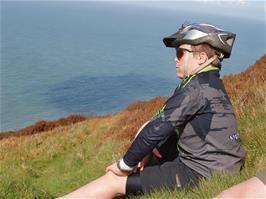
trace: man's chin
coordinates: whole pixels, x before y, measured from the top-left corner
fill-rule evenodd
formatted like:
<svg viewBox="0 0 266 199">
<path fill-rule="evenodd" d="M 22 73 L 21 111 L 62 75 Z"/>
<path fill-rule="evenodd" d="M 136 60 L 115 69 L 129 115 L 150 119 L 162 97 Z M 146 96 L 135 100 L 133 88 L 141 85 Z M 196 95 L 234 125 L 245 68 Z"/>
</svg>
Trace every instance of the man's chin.
<svg viewBox="0 0 266 199">
<path fill-rule="evenodd" d="M 181 79 L 184 79 L 183 75 L 181 75 L 177 73 L 176 75 L 179 79 L 183 80 Z"/>
</svg>

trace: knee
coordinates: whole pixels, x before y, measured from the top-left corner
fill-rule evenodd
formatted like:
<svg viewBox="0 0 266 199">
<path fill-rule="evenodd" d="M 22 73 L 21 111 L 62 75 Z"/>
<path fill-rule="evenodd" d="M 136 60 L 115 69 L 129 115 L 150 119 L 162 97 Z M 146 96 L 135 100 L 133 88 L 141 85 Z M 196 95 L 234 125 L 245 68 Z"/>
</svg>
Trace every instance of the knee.
<svg viewBox="0 0 266 199">
<path fill-rule="evenodd" d="M 106 177 L 110 182 L 115 181 L 116 181 L 120 178 L 122 177 L 115 174 L 111 171 L 108 171 L 105 175 Z"/>
<path fill-rule="evenodd" d="M 116 175 L 111 171 L 107 171 L 105 175 L 106 177 L 111 178 L 115 178 Z"/>
<path fill-rule="evenodd" d="M 111 189 L 116 190 L 116 194 L 117 193 L 124 195 L 125 193 L 125 188 L 126 184 L 127 176 L 118 176 L 112 172 L 110 171 L 108 171 L 105 175 L 106 179 L 109 183 Z"/>
</svg>

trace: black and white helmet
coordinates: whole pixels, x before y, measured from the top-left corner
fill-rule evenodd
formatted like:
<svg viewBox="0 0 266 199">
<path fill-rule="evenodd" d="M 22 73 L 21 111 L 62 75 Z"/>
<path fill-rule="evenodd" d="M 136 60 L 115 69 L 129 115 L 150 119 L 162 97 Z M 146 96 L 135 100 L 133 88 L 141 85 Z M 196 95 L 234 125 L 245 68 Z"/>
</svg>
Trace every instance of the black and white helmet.
<svg viewBox="0 0 266 199">
<path fill-rule="evenodd" d="M 235 34 L 231 32 L 225 31 L 219 28 L 209 24 L 192 24 L 188 25 L 182 25 L 182 27 L 175 33 L 163 39 L 164 44 L 168 47 L 177 47 L 182 44 L 187 44 L 196 45 L 205 43 L 208 44 L 218 51 L 218 53 L 222 53 L 224 57 L 225 58 L 229 58 L 231 53 L 235 38 Z"/>
</svg>

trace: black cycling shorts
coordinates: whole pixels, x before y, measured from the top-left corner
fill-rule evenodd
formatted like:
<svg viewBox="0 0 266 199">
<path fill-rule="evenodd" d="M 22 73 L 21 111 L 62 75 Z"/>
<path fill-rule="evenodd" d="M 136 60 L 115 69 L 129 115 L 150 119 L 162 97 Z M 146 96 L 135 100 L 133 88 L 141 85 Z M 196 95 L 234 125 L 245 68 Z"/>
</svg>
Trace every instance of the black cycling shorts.
<svg viewBox="0 0 266 199">
<path fill-rule="evenodd" d="M 153 192 L 162 188 L 167 188 L 171 190 L 180 188 L 191 187 L 197 185 L 199 180 L 202 176 L 193 170 L 188 167 L 180 161 L 178 156 L 174 161 L 166 162 L 161 165 L 149 166 L 144 168 L 144 170 L 133 174 L 129 175 L 126 183 L 126 195 L 137 195 L 148 194 Z"/>
<path fill-rule="evenodd" d="M 156 147 L 159 151 L 163 158 L 158 158 L 157 165 L 149 166 L 145 167 L 143 171 L 135 173 L 129 175 L 126 184 L 126 194 L 138 195 L 146 193 L 150 193 L 158 189 L 165 187 L 169 189 L 184 188 L 190 186 L 196 185 L 202 176 L 193 170 L 188 167 L 179 159 L 177 147 L 178 136 L 174 131 L 173 134 L 166 139 L 160 142 Z"/>
</svg>

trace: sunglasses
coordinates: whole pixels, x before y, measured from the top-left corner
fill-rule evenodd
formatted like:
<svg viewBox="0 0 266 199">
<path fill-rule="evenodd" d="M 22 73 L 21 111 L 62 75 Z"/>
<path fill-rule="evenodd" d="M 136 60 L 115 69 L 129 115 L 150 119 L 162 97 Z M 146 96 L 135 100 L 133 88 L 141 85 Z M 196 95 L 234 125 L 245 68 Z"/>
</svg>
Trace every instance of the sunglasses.
<svg viewBox="0 0 266 199">
<path fill-rule="evenodd" d="M 176 58 L 179 60 L 183 57 L 186 51 L 191 53 L 192 52 L 194 51 L 189 49 L 183 48 L 176 48 Z"/>
</svg>

